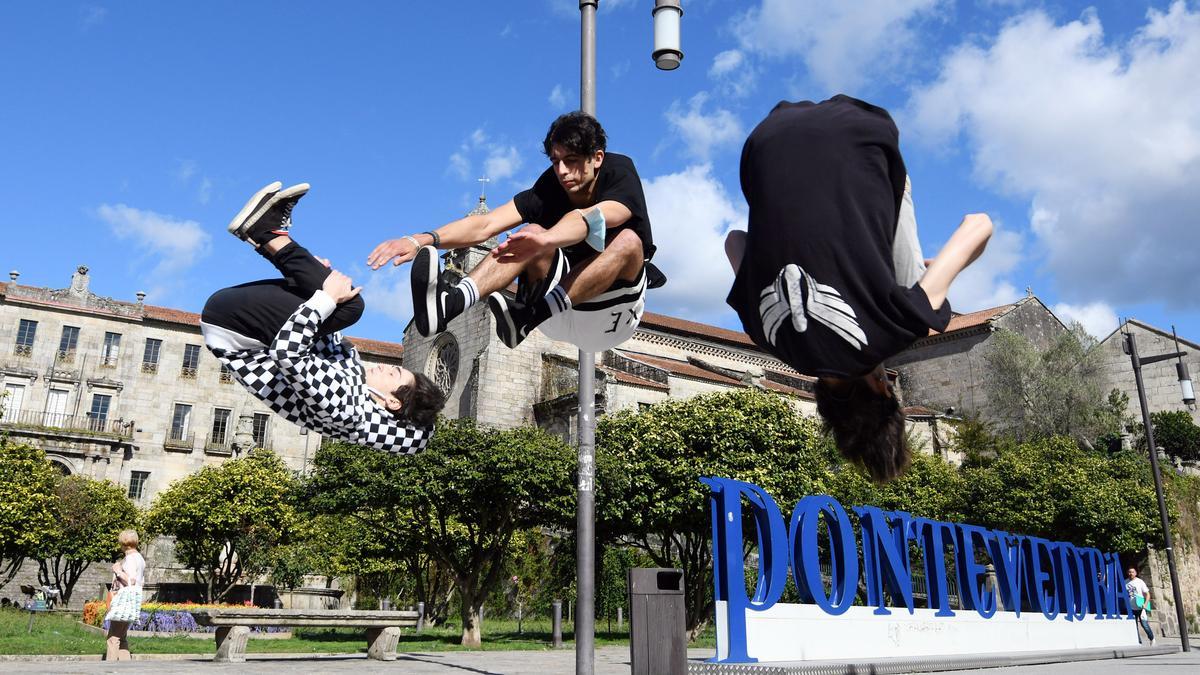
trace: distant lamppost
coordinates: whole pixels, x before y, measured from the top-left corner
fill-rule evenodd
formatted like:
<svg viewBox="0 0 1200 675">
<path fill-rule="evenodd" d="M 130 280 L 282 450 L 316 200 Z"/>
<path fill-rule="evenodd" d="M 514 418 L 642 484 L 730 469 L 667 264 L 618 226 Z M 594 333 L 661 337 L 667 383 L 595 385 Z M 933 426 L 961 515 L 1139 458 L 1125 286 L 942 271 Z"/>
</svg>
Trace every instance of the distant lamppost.
<svg viewBox="0 0 1200 675">
<path fill-rule="evenodd" d="M 594 528 L 595 469 L 594 452 L 595 440 L 594 353 L 580 349 L 578 353 L 579 374 L 578 387 L 578 407 L 577 560 L 577 592 L 574 630 L 576 645 L 576 675 L 594 675 L 594 635 L 595 631 L 594 578 L 595 537 Z M 680 18 L 682 14 L 680 0 L 656 0 L 653 14 L 655 33 L 653 57 L 660 70 L 672 70 L 678 67 L 683 56 L 680 46 Z M 596 117 L 595 67 L 596 15 L 599 0 L 578 0 L 581 16 L 581 63 L 580 110 Z"/>
<path fill-rule="evenodd" d="M 1155 363 L 1175 358 L 1179 359 L 1177 369 L 1184 402 L 1191 405 L 1195 402 L 1192 384 L 1187 375 L 1186 365 L 1182 364 L 1182 357 L 1187 353 L 1178 351 L 1178 338 L 1174 336 L 1177 352 L 1142 358 L 1138 354 L 1135 336 L 1129 328 L 1126 321 L 1123 346 L 1124 352 L 1130 356 L 1136 384 L 1151 464 L 1167 556 L 1175 607 L 1183 652 L 1190 651 L 1188 628 L 1183 605 L 1176 567 L 1167 509 L 1165 502 L 1157 457 L 1158 453 L 1153 434 L 1153 427 L 1148 406 L 1141 370 L 1141 365 Z"/>
</svg>

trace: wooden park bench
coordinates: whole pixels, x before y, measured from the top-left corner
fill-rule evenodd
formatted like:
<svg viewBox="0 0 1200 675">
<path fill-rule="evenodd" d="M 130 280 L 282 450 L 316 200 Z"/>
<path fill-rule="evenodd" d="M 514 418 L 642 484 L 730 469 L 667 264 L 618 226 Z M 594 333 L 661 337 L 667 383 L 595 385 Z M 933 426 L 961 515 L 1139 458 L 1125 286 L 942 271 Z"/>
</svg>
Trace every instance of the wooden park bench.
<svg viewBox="0 0 1200 675">
<path fill-rule="evenodd" d="M 200 610 L 191 612 L 198 624 L 217 627 L 215 662 L 244 662 L 247 642 L 251 627 L 277 626 L 282 627 L 332 627 L 367 628 L 368 658 L 384 661 L 397 660 L 396 651 L 401 627 L 417 627 L 418 611 L 379 611 L 241 608 Z"/>
</svg>

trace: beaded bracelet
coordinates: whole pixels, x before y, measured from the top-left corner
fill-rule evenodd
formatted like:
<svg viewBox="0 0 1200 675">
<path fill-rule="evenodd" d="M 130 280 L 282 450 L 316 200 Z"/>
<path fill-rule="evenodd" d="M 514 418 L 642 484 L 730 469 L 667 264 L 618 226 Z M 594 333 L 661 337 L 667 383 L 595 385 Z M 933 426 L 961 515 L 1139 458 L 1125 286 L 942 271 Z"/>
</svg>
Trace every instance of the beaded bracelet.
<svg viewBox="0 0 1200 675">
<path fill-rule="evenodd" d="M 436 232 L 432 231 L 428 231 L 423 233 L 430 235 L 433 241 L 432 245 L 436 248 L 440 247 L 440 236 Z"/>
</svg>

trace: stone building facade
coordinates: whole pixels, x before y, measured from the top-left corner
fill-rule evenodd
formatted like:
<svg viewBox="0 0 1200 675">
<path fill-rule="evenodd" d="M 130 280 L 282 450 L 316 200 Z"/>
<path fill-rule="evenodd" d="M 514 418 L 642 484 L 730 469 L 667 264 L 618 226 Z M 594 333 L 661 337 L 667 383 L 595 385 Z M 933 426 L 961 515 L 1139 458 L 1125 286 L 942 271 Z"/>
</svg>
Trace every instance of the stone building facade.
<svg viewBox="0 0 1200 675">
<path fill-rule="evenodd" d="M 953 407 L 955 414 L 986 414 L 987 405 L 985 353 L 991 344 L 991 337 L 999 329 L 1011 330 L 1031 340 L 1040 349 L 1068 328 L 1037 298 L 1030 295 L 1015 303 L 954 316 L 943 333 L 932 333 L 889 361 L 887 365 L 898 373 L 906 403 L 942 412 Z"/>
<path fill-rule="evenodd" d="M 1134 334 L 1140 358 L 1177 352 L 1175 338 L 1171 332 L 1134 319 L 1129 319 L 1122 326 L 1101 341 L 1099 347 L 1102 351 L 1106 391 L 1115 388 L 1128 395 L 1130 403 L 1129 413 L 1141 417 L 1131 359 L 1123 350 L 1123 332 Z M 1200 412 L 1195 404 L 1189 407 L 1183 403 L 1175 359 L 1142 366 L 1141 370 L 1150 412 L 1184 411 L 1190 414 L 1194 422 L 1200 424 Z M 1194 382 L 1200 372 L 1200 344 L 1180 336 L 1178 340 L 1178 351 L 1188 352 L 1181 360 L 1187 365 Z"/>
</svg>

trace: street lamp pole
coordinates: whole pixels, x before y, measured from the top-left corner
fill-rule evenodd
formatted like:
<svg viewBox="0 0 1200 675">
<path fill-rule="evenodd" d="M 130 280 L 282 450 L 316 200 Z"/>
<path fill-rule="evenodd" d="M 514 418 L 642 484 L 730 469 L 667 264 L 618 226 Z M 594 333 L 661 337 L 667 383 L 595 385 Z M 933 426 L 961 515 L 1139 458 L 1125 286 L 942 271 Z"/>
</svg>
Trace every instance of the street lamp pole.
<svg viewBox="0 0 1200 675">
<path fill-rule="evenodd" d="M 595 498 L 595 472 L 594 449 L 595 442 L 594 353 L 580 349 L 578 353 L 578 455 L 577 520 L 576 534 L 577 544 L 577 592 L 574 631 L 576 647 L 576 675 L 594 675 L 594 568 L 595 546 L 594 518 Z M 581 50 L 580 105 L 582 111 L 596 117 L 595 69 L 596 19 L 598 0 L 578 0 L 581 16 Z"/>
<path fill-rule="evenodd" d="M 1131 359 L 1147 441 L 1166 550 L 1175 607 L 1183 652 L 1190 651 L 1188 628 L 1177 573 L 1167 508 L 1165 502 L 1157 457 L 1158 453 L 1153 434 L 1153 429 L 1140 366 L 1174 358 L 1181 358 L 1186 353 L 1178 352 L 1150 357 L 1140 358 L 1137 350 L 1136 339 L 1126 323 L 1123 348 Z M 1191 386 L 1189 381 L 1185 391 Z"/>
</svg>

